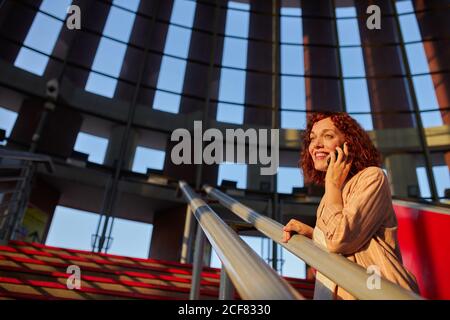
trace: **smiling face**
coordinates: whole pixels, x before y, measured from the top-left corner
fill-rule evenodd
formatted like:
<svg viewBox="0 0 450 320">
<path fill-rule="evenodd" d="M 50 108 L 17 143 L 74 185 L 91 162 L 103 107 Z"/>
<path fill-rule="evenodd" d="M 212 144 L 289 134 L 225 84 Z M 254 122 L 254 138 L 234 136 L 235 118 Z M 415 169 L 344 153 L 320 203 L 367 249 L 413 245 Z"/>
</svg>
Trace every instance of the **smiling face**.
<svg viewBox="0 0 450 320">
<path fill-rule="evenodd" d="M 316 170 L 321 171 L 326 171 L 328 167 L 327 161 L 331 153 L 335 151 L 336 147 L 341 146 L 345 141 L 345 136 L 334 125 L 330 117 L 316 122 L 313 126 L 310 135 L 310 143 L 308 149 L 310 155 L 313 160 L 314 166 Z"/>
</svg>

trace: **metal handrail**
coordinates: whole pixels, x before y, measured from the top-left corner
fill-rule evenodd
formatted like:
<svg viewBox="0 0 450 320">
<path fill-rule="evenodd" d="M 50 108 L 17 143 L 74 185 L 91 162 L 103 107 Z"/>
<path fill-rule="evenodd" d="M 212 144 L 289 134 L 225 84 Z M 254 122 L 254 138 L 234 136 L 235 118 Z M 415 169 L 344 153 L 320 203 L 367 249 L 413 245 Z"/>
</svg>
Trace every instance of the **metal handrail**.
<svg viewBox="0 0 450 320">
<path fill-rule="evenodd" d="M 15 183 L 15 187 L 4 190 L 0 192 L 3 196 L 11 194 L 8 198 L 2 198 L 0 202 L 0 243 L 7 243 L 10 239 L 14 239 L 17 230 L 23 220 L 31 191 L 33 176 L 38 164 L 44 164 L 48 172 L 53 172 L 54 168 L 52 160 L 49 156 L 27 152 L 0 148 L 0 169 L 18 170 L 21 172 L 13 175 L 6 173 L 0 177 L 0 184 L 6 184 Z"/>
<path fill-rule="evenodd" d="M 423 298 L 413 292 L 407 290 L 383 278 L 380 279 L 381 284 L 380 289 L 372 290 L 367 287 L 367 275 L 366 270 L 357 264 L 352 262 L 341 255 L 327 252 L 314 244 L 312 240 L 302 235 L 296 234 L 286 243 L 281 242 L 283 225 L 267 217 L 260 214 L 211 186 L 205 185 L 204 189 L 209 196 L 217 201 L 245 221 L 251 224 L 262 233 L 287 249 L 306 263 L 316 269 L 328 278 L 347 291 L 358 299 L 379 300 L 391 299 L 396 300 L 419 300 Z"/>
<path fill-rule="evenodd" d="M 304 299 L 286 280 L 282 278 L 259 257 L 227 224 L 196 194 L 186 182 L 180 181 L 179 186 L 183 194 L 191 208 L 201 228 L 219 257 L 232 282 L 242 299 L 258 299 L 262 300 L 273 299 L 293 300 L 295 299 Z"/>
<path fill-rule="evenodd" d="M 30 161 L 38 163 L 43 163 L 46 167 L 49 172 L 54 172 L 54 166 L 52 160 L 49 156 L 27 152 L 21 151 L 12 150 L 4 149 L 0 149 L 0 159 L 4 158 L 6 159 L 17 160 Z"/>
</svg>

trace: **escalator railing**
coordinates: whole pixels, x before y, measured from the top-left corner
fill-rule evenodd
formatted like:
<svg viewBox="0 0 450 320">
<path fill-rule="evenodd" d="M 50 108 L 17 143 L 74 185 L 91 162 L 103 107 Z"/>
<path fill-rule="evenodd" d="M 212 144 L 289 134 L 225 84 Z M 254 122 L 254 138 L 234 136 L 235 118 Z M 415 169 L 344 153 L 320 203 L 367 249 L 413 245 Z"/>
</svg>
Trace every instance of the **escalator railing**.
<svg viewBox="0 0 450 320">
<path fill-rule="evenodd" d="M 180 181 L 179 186 L 190 207 L 199 224 L 196 237 L 196 246 L 194 254 L 194 262 L 191 291 L 190 299 L 198 299 L 198 294 L 202 264 L 203 244 L 206 236 L 217 253 L 223 264 L 223 269 L 227 272 L 222 272 L 222 276 L 228 277 L 242 298 L 255 300 L 278 299 L 289 300 L 300 299 L 304 298 L 260 258 L 199 196 L 190 187 L 186 182 Z M 226 279 L 221 279 L 221 284 L 227 284 Z M 221 292 L 227 290 L 222 287 Z"/>
<path fill-rule="evenodd" d="M 422 299 L 420 296 L 401 287 L 385 279 L 381 278 L 381 289 L 371 290 L 367 284 L 368 275 L 365 269 L 342 256 L 334 253 L 329 253 L 315 245 L 311 239 L 301 235 L 294 235 L 288 243 L 281 242 L 282 238 L 282 229 L 283 225 L 267 217 L 260 214 L 218 190 L 210 186 L 203 186 L 209 197 L 216 200 L 222 205 L 248 223 L 252 225 L 258 230 L 269 238 L 281 245 L 308 264 L 316 269 L 331 280 L 354 296 L 359 299 L 392 299 L 397 300 L 402 299 Z"/>
</svg>

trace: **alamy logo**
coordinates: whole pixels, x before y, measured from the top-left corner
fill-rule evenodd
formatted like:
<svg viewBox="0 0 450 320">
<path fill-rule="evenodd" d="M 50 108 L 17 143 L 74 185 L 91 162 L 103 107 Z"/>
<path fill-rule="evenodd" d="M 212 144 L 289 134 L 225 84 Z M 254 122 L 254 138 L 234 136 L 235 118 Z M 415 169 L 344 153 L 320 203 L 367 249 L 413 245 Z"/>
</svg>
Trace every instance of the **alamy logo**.
<svg viewBox="0 0 450 320">
<path fill-rule="evenodd" d="M 71 290 L 75 289 L 79 290 L 81 287 L 81 270 L 79 266 L 75 265 L 71 265 L 67 268 L 66 272 L 67 274 L 71 274 L 68 278 L 66 282 L 66 284 L 67 288 Z"/>
<path fill-rule="evenodd" d="M 369 290 L 380 289 L 381 289 L 381 275 L 380 268 L 376 265 L 369 265 L 367 269 L 367 274 L 371 274 L 368 278 L 366 282 L 367 287 Z"/>
<path fill-rule="evenodd" d="M 279 129 L 248 129 L 244 131 L 243 129 L 225 129 L 225 140 L 222 131 L 214 128 L 207 129 L 203 134 L 201 121 L 194 121 L 193 164 L 219 164 L 223 162 L 237 162 L 242 163 L 246 162 L 246 154 L 248 159 L 248 164 L 259 164 L 267 167 L 260 167 L 260 175 L 273 175 L 277 172 L 279 161 Z M 186 129 L 180 128 L 173 131 L 170 140 L 180 142 L 172 148 L 171 156 L 171 160 L 175 165 L 186 164 L 192 164 L 192 140 L 191 133 Z M 202 151 L 202 142 L 211 142 L 205 147 Z M 224 160 L 224 143 L 226 146 L 226 152 Z M 270 144 L 267 140 L 270 133 Z M 270 147 L 270 155 L 267 153 Z M 248 150 L 245 149 L 248 144 Z"/>
<path fill-rule="evenodd" d="M 371 14 L 368 18 L 366 22 L 366 25 L 369 30 L 377 29 L 381 29 L 381 10 L 379 6 L 375 5 L 369 5 L 366 11 L 367 14 Z"/>
<path fill-rule="evenodd" d="M 75 5 L 70 5 L 67 10 L 68 16 L 66 22 L 66 27 L 70 30 L 75 30 L 73 29 L 80 30 L 81 28 L 81 10 L 79 6 Z"/>
</svg>

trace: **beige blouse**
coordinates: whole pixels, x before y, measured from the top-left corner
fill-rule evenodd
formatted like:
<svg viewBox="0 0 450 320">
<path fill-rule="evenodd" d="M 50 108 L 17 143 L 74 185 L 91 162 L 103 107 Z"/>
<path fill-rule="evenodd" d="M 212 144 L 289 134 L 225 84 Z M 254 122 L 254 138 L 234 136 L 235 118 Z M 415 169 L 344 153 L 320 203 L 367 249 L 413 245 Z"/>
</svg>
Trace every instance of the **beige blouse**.
<svg viewBox="0 0 450 320">
<path fill-rule="evenodd" d="M 318 206 L 316 225 L 313 235 L 314 242 L 328 251 L 341 254 L 366 269 L 370 266 L 376 266 L 383 277 L 409 290 L 419 293 L 415 277 L 403 265 L 397 237 L 397 219 L 392 205 L 390 189 L 387 179 L 383 171 L 377 167 L 368 167 L 358 173 L 346 182 L 342 191 L 343 205 L 330 205 L 324 197 Z M 321 274 L 317 271 L 316 280 L 315 299 L 356 299 L 354 297 Z"/>
</svg>

